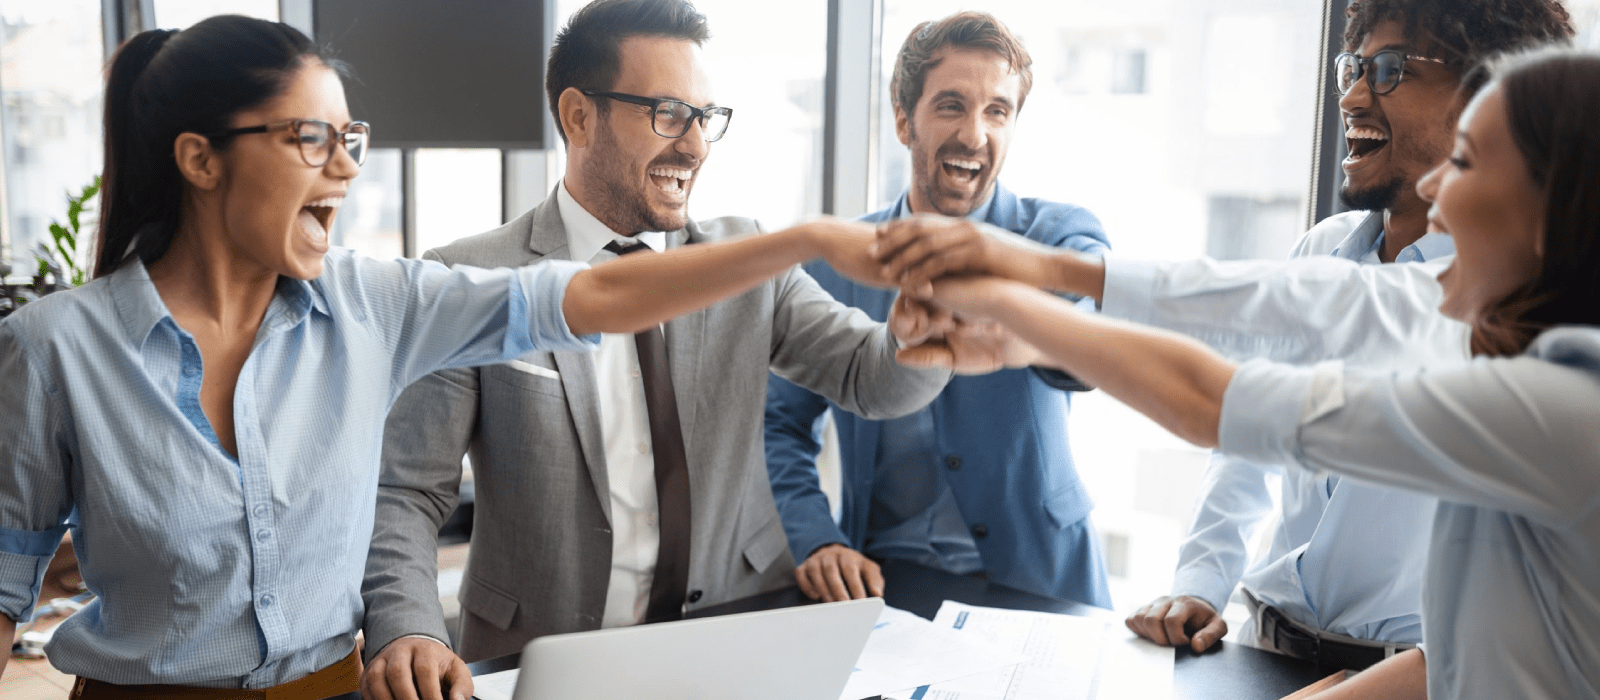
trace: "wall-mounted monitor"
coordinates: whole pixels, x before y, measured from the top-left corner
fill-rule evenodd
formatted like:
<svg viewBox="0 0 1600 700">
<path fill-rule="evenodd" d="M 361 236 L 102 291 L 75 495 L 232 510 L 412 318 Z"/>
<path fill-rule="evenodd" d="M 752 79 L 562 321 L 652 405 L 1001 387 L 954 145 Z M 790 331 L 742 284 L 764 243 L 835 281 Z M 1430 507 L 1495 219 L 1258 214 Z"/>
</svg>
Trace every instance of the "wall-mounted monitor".
<svg viewBox="0 0 1600 700">
<path fill-rule="evenodd" d="M 314 0 L 313 13 L 315 40 L 332 46 L 340 58 L 352 65 L 356 77 L 346 83 L 353 118 L 372 123 L 374 147 L 545 149 L 547 115 L 542 88 L 547 38 L 545 0 Z"/>
</svg>

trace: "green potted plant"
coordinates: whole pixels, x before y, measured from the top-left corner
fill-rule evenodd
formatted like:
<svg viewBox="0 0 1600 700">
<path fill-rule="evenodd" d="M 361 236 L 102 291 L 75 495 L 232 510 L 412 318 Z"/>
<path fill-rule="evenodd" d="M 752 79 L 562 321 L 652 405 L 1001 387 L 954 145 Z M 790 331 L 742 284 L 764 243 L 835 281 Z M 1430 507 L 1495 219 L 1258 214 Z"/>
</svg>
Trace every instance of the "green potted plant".
<svg viewBox="0 0 1600 700">
<path fill-rule="evenodd" d="M 7 316 L 25 304 L 51 292 L 82 285 L 88 277 L 87 245 L 79 246 L 84 242 L 82 220 L 101 188 L 101 178 L 96 177 L 77 194 L 67 193 L 67 223 L 52 221 L 49 228 L 53 244 L 40 243 L 34 254 L 38 266 L 31 282 L 12 286 L 3 281 L 10 272 L 10 266 L 0 263 L 0 318 Z"/>
</svg>

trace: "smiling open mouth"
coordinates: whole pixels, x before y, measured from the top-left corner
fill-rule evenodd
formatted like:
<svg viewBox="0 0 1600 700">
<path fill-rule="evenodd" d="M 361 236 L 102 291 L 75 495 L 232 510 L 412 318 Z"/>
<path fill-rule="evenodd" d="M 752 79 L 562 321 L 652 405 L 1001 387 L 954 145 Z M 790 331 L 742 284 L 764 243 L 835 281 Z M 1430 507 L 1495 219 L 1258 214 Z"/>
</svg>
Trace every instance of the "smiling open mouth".
<svg viewBox="0 0 1600 700">
<path fill-rule="evenodd" d="M 1368 126 L 1356 126 L 1348 129 L 1345 135 L 1347 144 L 1348 156 L 1345 162 L 1351 164 L 1358 162 L 1376 153 L 1389 145 L 1389 135 L 1377 128 Z"/>
<path fill-rule="evenodd" d="M 955 182 L 963 185 L 968 184 L 976 180 L 982 172 L 983 166 L 979 161 L 963 159 L 945 159 L 941 165 L 944 172 Z"/>
<path fill-rule="evenodd" d="M 338 209 L 342 202 L 343 197 L 331 197 L 312 202 L 301 208 L 301 221 L 311 233 L 322 239 L 326 239 Z"/>
<path fill-rule="evenodd" d="M 648 174 L 651 179 L 660 189 L 669 194 L 676 195 L 683 193 L 687 183 L 692 177 L 692 172 L 684 169 L 657 167 L 649 169 Z"/>
</svg>

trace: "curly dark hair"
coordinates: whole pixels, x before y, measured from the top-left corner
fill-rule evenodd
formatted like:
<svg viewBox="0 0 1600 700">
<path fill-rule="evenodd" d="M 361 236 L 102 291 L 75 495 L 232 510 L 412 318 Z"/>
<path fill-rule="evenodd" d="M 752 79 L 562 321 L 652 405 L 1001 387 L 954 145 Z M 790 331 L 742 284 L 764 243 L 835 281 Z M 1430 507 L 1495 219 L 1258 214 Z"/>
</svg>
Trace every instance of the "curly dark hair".
<svg viewBox="0 0 1600 700">
<path fill-rule="evenodd" d="M 1432 51 L 1458 69 L 1465 71 L 1496 54 L 1542 44 L 1570 42 L 1574 34 L 1570 16 L 1559 0 L 1353 0 L 1345 13 L 1349 19 L 1343 38 L 1345 51 L 1354 52 L 1379 23 L 1392 20 L 1401 24 L 1407 40 L 1420 50 Z"/>
</svg>

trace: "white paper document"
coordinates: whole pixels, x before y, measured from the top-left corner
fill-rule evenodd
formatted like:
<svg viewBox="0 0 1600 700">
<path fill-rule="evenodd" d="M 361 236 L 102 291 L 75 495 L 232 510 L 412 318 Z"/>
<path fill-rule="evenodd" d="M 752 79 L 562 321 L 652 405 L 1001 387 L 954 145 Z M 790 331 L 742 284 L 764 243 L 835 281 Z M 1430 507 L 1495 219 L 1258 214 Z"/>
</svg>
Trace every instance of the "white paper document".
<svg viewBox="0 0 1600 700">
<path fill-rule="evenodd" d="M 510 670 L 473 677 L 474 687 L 473 697 L 479 700 L 512 700 L 519 672 L 519 668 Z"/>
<path fill-rule="evenodd" d="M 907 611 L 885 606 L 841 695 L 841 700 L 858 700 L 902 689 L 936 683 L 993 670 L 1010 668 L 1025 660 L 1022 655 L 970 634 L 963 634 L 946 626 L 939 626 Z"/>
<path fill-rule="evenodd" d="M 884 695 L 886 700 L 1163 700 L 1171 698 L 1174 657 L 1173 650 L 1138 638 L 1115 618 L 1093 618 L 972 606 L 946 600 L 934 621 L 935 627 L 975 636 L 1024 655 L 1027 662 L 1007 668 Z"/>
</svg>

